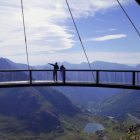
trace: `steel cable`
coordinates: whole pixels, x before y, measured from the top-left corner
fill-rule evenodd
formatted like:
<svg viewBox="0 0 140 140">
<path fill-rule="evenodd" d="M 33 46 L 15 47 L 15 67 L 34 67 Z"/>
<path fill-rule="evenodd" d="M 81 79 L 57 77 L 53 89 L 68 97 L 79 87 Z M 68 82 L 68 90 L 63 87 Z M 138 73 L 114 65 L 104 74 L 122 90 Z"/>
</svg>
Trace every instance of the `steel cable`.
<svg viewBox="0 0 140 140">
<path fill-rule="evenodd" d="M 84 52 L 87 60 L 92 73 L 94 80 L 96 81 L 91 67 L 89 60 L 87 55 L 82 41 L 77 27 L 73 16 L 69 5 L 68 1 L 66 0 L 67 5 L 71 16 L 74 24 L 75 26 L 75 28 L 76 30 L 80 41 Z"/>
<path fill-rule="evenodd" d="M 23 21 L 24 33 L 25 40 L 26 52 L 27 60 L 28 66 L 29 71 L 30 69 L 29 63 L 28 54 L 27 44 L 26 33 L 25 24 L 24 17 L 23 4 L 22 0 L 21 0 L 21 4 L 22 12 Z"/>
<path fill-rule="evenodd" d="M 126 15 L 133 26 L 140 37 L 140 34 L 136 27 L 128 15 L 119 1 L 120 0 L 117 0 L 118 3 Z"/>
</svg>

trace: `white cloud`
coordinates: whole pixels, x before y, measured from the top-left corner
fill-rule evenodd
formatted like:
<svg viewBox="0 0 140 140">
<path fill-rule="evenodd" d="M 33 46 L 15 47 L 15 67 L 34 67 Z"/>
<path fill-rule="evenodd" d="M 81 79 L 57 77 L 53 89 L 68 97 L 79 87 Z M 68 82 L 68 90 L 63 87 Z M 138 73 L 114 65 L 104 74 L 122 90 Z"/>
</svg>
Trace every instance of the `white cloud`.
<svg viewBox="0 0 140 140">
<path fill-rule="evenodd" d="M 110 31 L 114 31 L 118 29 L 109 29 Z"/>
<path fill-rule="evenodd" d="M 107 29 L 109 30 L 105 30 L 95 31 L 96 32 L 105 32 L 112 31 L 116 31 L 118 29 Z"/>
<path fill-rule="evenodd" d="M 67 7 L 65 1 L 66 0 L 36 0 L 38 1 L 30 0 L 23 0 L 24 7 L 25 21 L 27 37 L 28 49 L 29 53 L 37 54 L 41 52 L 50 52 L 72 48 L 75 42 L 72 37 L 74 36 L 70 30 L 65 24 L 68 20 L 72 21 Z M 0 46 L 1 52 L 0 50 L 0 55 L 4 57 L 8 56 L 12 58 L 14 57 L 10 55 L 14 55 L 19 57 L 26 52 L 24 38 L 23 26 L 21 9 L 20 0 L 0 0 Z M 116 1 L 108 0 L 100 0 L 96 1 L 90 0 L 68 0 L 73 13 L 75 19 L 82 18 L 92 17 L 98 12 L 104 12 L 111 8 L 113 8 L 118 5 Z M 131 0 L 121 0 L 120 2 L 123 4 L 127 4 L 133 1 Z M 99 38 L 95 40 L 103 40 L 106 38 Z M 110 38 L 112 37 L 107 37 Z"/>
<path fill-rule="evenodd" d="M 73 11 L 74 17 L 81 18 L 79 17 L 84 17 L 93 16 L 98 12 L 104 13 L 108 10 L 110 10 L 110 8 L 115 8 L 117 5 L 118 7 L 118 5 L 117 1 L 107 0 L 80 0 L 80 3 L 79 0 L 69 0 L 69 2 L 70 6 Z M 120 0 L 120 3 L 124 5 L 128 4 L 129 3 L 133 2 L 133 0 Z"/>
<path fill-rule="evenodd" d="M 88 39 L 84 40 L 85 41 L 104 41 L 109 40 L 123 38 L 128 36 L 124 34 L 120 34 L 118 35 L 109 35 L 101 37 Z"/>
</svg>

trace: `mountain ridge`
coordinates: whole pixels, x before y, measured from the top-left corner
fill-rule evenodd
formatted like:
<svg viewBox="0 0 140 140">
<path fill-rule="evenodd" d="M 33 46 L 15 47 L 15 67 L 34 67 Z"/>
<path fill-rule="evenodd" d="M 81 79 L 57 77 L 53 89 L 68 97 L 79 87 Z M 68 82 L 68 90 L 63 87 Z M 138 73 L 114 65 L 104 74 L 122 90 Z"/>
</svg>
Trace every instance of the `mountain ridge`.
<svg viewBox="0 0 140 140">
<path fill-rule="evenodd" d="M 86 88 L 82 87 L 84 88 L 76 87 L 55 87 L 56 90 L 62 92 L 73 102 L 77 102 L 85 106 L 86 107 L 90 106 L 89 105 L 90 100 L 91 101 L 95 101 L 95 102 L 102 98 L 106 98 L 113 95 L 119 91 L 121 90 L 108 89 L 96 88 Z M 26 79 L 24 80 L 29 80 L 29 76 L 24 73 L 20 74 L 21 73 L 17 73 L 17 75 L 14 74 L 16 80 L 19 80 L 19 82 L 22 78 L 22 80 Z M 13 77 L 13 75 L 11 72 L 11 76 L 9 75 L 5 75 L 0 77 L 5 77 L 1 79 L 1 81 L 5 78 L 5 80 L 7 76 L 8 77 Z M 17 64 L 11 61 L 10 59 L 9 62 L 15 66 L 16 66 L 20 69 Z M 7 61 L 6 66 L 9 67 L 10 67 L 10 65 Z M 81 64 L 86 64 L 86 65 L 88 64 L 84 62 Z M 6 79 L 8 80 L 14 80 L 14 79 Z M 64 63 L 71 64 L 67 62 L 66 62 Z M 4 65 L 3 68 L 4 70 Z M 1 60 L 0 62 L 1 64 Z M 101 94 L 98 94 L 99 93 Z"/>
<path fill-rule="evenodd" d="M 4 89 L 0 91 L 0 113 L 5 116 L 14 117 L 18 119 L 19 120 L 24 120 L 28 122 L 30 129 L 38 133 L 43 132 L 49 132 L 53 130 L 58 126 L 59 126 L 63 123 L 62 120 L 62 116 L 65 115 L 70 117 L 71 118 L 78 114 L 82 114 L 82 112 L 77 107 L 73 105 L 67 97 L 61 93 L 53 89 L 43 87 L 39 87 L 35 88 L 31 87 L 32 88 L 22 88 Z"/>
<path fill-rule="evenodd" d="M 133 111 L 137 109 L 140 109 L 140 94 L 139 90 L 123 90 L 121 91 L 117 94 L 113 95 L 113 96 L 106 99 L 101 100 L 99 103 L 95 104 L 93 104 L 93 108 L 98 110 L 99 110 L 101 111 L 96 114 L 100 115 L 104 115 L 116 117 L 124 115 Z"/>
<path fill-rule="evenodd" d="M 95 62 L 91 62 L 90 64 L 92 68 L 93 69 L 97 69 L 112 70 L 140 70 L 140 64 L 138 64 L 135 66 L 129 66 L 126 64 L 115 63 L 111 62 L 99 61 L 93 61 Z M 88 63 L 84 62 L 82 62 L 79 64 L 73 64 L 66 61 L 62 62 L 58 62 L 59 67 L 60 66 L 63 65 L 67 68 L 65 69 L 90 69 Z M 2 59 L 7 61 L 10 65 L 12 65 L 18 69 L 28 69 L 28 65 L 27 64 L 17 63 L 14 62 L 6 58 L 0 58 L 0 60 Z M 33 67 L 36 69 L 54 69 L 48 64 L 44 64 L 46 65 L 34 65 Z"/>
</svg>

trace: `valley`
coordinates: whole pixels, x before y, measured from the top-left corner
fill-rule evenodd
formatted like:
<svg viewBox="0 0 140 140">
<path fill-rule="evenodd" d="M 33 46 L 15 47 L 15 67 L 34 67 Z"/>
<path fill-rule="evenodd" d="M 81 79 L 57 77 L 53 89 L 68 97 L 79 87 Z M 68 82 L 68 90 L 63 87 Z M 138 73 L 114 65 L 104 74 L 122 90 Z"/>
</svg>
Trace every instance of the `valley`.
<svg viewBox="0 0 140 140">
<path fill-rule="evenodd" d="M 140 98 L 139 91 L 135 90 L 110 89 L 106 88 L 65 87 L 32 87 L 28 88 L 27 87 L 23 88 L 14 88 L 0 89 L 0 136 L 4 140 L 28 140 L 32 139 L 41 140 L 87 140 L 103 140 L 104 137 L 106 137 L 110 140 L 116 140 L 123 136 L 124 132 L 132 125 L 139 122 L 139 113 L 138 109 L 140 104 L 139 99 Z M 26 68 L 26 65 L 22 64 L 17 64 L 7 59 L 1 58 L 0 61 L 1 65 L 1 69 L 19 69 Z M 92 133 L 85 133 L 84 130 L 85 126 L 89 123 L 95 123 L 95 122 L 100 124 L 106 129 Z M 15 76 L 18 78 L 23 77 L 28 78 L 25 72 L 20 74 Z M 77 68 L 87 68 L 83 64 L 79 67 L 77 64 Z M 113 65 L 112 69 L 120 65 L 118 64 L 113 67 L 114 63 L 109 65 Z M 99 64 L 101 63 L 104 67 L 103 63 L 99 62 Z M 73 66 L 76 67 L 76 65 Z"/>
<path fill-rule="evenodd" d="M 0 140 L 140 140 L 140 49 L 139 45 L 140 41 L 140 20 L 139 16 L 140 10 L 140 0 L 61 0 L 0 0 L 0 55 Z"/>
</svg>

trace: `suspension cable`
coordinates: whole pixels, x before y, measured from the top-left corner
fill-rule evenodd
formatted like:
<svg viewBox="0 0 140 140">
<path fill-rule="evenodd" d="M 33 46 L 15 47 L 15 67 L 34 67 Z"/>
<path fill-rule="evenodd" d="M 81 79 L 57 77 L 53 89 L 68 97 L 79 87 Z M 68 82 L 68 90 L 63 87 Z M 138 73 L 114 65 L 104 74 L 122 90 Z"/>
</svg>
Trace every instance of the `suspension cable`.
<svg viewBox="0 0 140 140">
<path fill-rule="evenodd" d="M 118 3 L 126 15 L 133 26 L 137 32 L 140 37 L 140 34 L 136 27 L 128 15 L 119 1 L 120 0 L 117 0 Z"/>
<path fill-rule="evenodd" d="M 81 38 L 77 27 L 73 16 L 69 5 L 67 0 L 66 1 L 67 5 L 71 16 L 74 24 L 75 26 L 75 28 L 76 30 L 80 41 L 84 52 L 87 60 L 92 73 L 94 80 L 96 81 L 91 67 L 89 60 L 87 55 L 83 44 Z"/>
<path fill-rule="evenodd" d="M 21 0 L 21 4 L 22 12 L 23 21 L 24 33 L 25 40 L 26 52 L 27 60 L 28 66 L 29 71 L 30 69 L 28 56 L 27 41 L 26 36 L 25 24 L 24 17 L 23 4 L 22 0 Z"/>
</svg>

